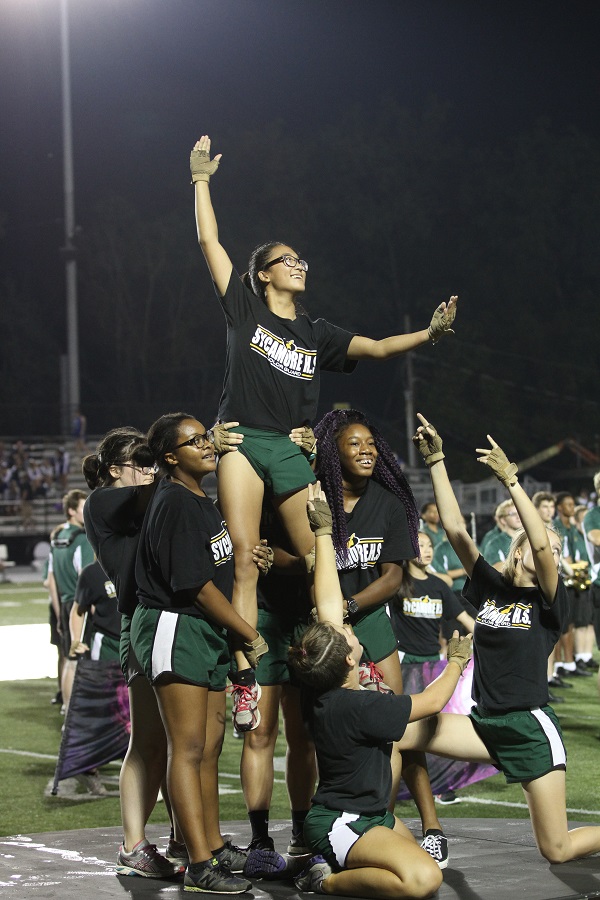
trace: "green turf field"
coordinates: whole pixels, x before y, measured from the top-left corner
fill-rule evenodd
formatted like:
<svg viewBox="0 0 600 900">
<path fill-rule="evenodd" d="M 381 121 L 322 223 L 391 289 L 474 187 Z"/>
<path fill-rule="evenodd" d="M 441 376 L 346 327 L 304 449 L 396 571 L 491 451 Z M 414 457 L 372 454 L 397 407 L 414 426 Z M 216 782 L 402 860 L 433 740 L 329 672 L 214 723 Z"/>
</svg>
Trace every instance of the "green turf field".
<svg viewBox="0 0 600 900">
<path fill-rule="evenodd" d="M 83 802 L 43 796 L 53 776 L 63 718 L 50 702 L 56 689 L 55 681 L 45 679 L 34 681 L 0 682 L 0 775 L 3 786 L 3 798 L 0 810 L 0 835 L 119 825 L 120 817 L 118 798 L 112 797 Z M 571 679 L 574 688 L 561 692 L 567 702 L 556 706 L 568 751 L 567 798 L 570 819 L 600 821 L 600 780 L 597 775 L 600 749 L 600 707 L 596 678 Z M 498 775 L 463 790 L 461 804 L 439 807 L 440 819 L 474 817 L 526 818 L 527 813 L 520 786 L 504 784 L 503 776 Z M 47 602 L 42 603 L 45 591 L 38 585 L 8 585 L 0 585 L 0 625 L 47 622 Z M 245 818 L 245 810 L 238 774 L 242 741 L 233 739 L 229 722 L 221 762 L 221 818 L 225 820 Z M 276 778 L 271 814 L 272 819 L 289 817 L 283 770 L 285 744 L 281 736 L 277 745 Z M 402 818 L 415 818 L 416 810 L 412 802 L 398 804 L 396 812 Z M 164 805 L 159 803 L 150 820 L 156 823 L 167 822 Z M 118 765 L 105 767 L 102 774 L 117 777 Z"/>
</svg>

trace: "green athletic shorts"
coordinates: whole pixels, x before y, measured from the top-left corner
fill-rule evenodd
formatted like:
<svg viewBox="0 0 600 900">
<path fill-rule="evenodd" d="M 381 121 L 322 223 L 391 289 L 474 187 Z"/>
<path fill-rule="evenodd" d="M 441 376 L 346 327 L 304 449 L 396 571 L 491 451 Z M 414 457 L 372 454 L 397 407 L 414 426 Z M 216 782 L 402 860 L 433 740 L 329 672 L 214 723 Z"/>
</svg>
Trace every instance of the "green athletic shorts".
<svg viewBox="0 0 600 900">
<path fill-rule="evenodd" d="M 261 479 L 276 497 L 300 490 L 316 480 L 307 458 L 299 446 L 293 443 L 287 435 L 279 432 L 257 429 L 240 425 L 236 430 L 244 435 L 243 443 L 237 448 L 248 460 Z"/>
<path fill-rule="evenodd" d="M 376 663 L 385 659 L 396 651 L 396 639 L 394 635 L 390 619 L 386 611 L 384 604 L 363 615 L 352 625 L 353 631 L 363 647 L 363 660 Z"/>
<path fill-rule="evenodd" d="M 436 662 L 440 660 L 439 654 L 421 656 L 414 654 L 410 654 L 400 650 L 399 649 L 398 653 L 401 664 L 421 664 L 427 662 Z"/>
<path fill-rule="evenodd" d="M 386 809 L 375 815 L 368 815 L 332 810 L 315 803 L 308 813 L 304 823 L 304 838 L 315 854 L 321 855 L 329 862 L 333 869 L 338 871 L 345 868 L 347 856 L 352 847 L 361 836 L 373 827 L 382 826 L 393 830 L 395 823 L 395 816 Z"/>
<path fill-rule="evenodd" d="M 257 629 L 266 641 L 269 648 L 266 654 L 261 657 L 256 672 L 256 681 L 263 686 L 272 686 L 285 684 L 291 681 L 296 685 L 296 679 L 288 664 L 288 649 L 299 640 L 307 627 L 306 616 L 278 614 L 258 608 L 258 616 Z M 231 671 L 235 673 L 236 669 L 235 657 L 231 657 Z"/>
<path fill-rule="evenodd" d="M 100 632 L 94 631 L 90 637 L 89 645 L 92 660 L 111 661 L 120 661 L 120 640 L 116 638 L 106 635 Z"/>
<path fill-rule="evenodd" d="M 518 783 L 535 779 L 557 769 L 566 769 L 566 751 L 557 717 L 550 706 L 528 710 L 496 714 L 491 714 L 482 710 L 480 705 L 471 710 L 470 717 L 476 730 L 499 769 L 504 773 L 507 783 Z"/>
<path fill-rule="evenodd" d="M 230 657 L 224 630 L 203 619 L 183 614 L 146 608 L 140 604 L 136 609 L 131 623 L 131 646 L 146 676 L 153 685 L 162 674 L 172 675 L 182 681 L 205 687 L 213 691 L 225 690 Z"/>
<path fill-rule="evenodd" d="M 131 647 L 131 627 L 132 617 L 122 613 L 121 618 L 121 634 L 119 644 L 119 655 L 121 667 L 128 686 L 137 675 L 145 675 L 144 671 Z"/>
</svg>

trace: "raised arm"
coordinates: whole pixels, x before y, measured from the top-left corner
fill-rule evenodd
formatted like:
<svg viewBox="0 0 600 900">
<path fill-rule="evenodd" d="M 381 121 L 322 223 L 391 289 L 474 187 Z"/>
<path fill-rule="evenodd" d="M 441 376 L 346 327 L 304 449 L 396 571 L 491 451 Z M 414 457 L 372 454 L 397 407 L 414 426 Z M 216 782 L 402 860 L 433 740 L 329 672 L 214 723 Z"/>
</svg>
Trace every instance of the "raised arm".
<svg viewBox="0 0 600 900">
<path fill-rule="evenodd" d="M 308 485 L 308 498 L 307 509 L 310 525 L 315 535 L 315 557 L 314 584 L 315 604 L 320 622 L 328 622 L 341 626 L 343 622 L 343 598 L 336 566 L 335 552 L 332 540 L 332 516 L 324 494 L 321 489 L 320 482 Z"/>
<path fill-rule="evenodd" d="M 454 333 L 451 327 L 456 315 L 458 296 L 452 296 L 447 304 L 443 302 L 435 310 L 428 328 L 409 334 L 395 335 L 379 340 L 375 340 L 359 335 L 354 336 L 350 342 L 347 355 L 351 359 L 388 359 L 414 349 L 428 342 L 435 344 L 443 336 L 450 333 Z"/>
<path fill-rule="evenodd" d="M 216 172 L 221 158 L 221 153 L 210 160 L 210 138 L 205 134 L 194 146 L 190 156 L 191 179 L 195 186 L 195 205 L 198 240 L 206 260 L 210 273 L 220 295 L 224 295 L 228 286 L 233 266 L 227 253 L 219 241 L 217 223 L 210 195 L 209 184 L 210 177 Z"/>
<path fill-rule="evenodd" d="M 418 414 L 420 422 L 413 440 L 429 469 L 436 503 L 442 526 L 452 547 L 459 558 L 469 578 L 480 553 L 468 532 L 445 467 L 442 440 L 435 428 L 422 415 Z"/>
<path fill-rule="evenodd" d="M 499 480 L 505 485 L 513 501 L 530 544 L 537 581 L 548 603 L 552 603 L 555 598 L 559 578 L 557 560 L 547 529 L 534 505 L 518 481 L 518 469 L 516 463 L 510 463 L 504 452 L 490 435 L 486 435 L 490 444 L 490 448 L 478 448 L 476 452 L 481 454 L 477 460 L 488 466 Z"/>
</svg>

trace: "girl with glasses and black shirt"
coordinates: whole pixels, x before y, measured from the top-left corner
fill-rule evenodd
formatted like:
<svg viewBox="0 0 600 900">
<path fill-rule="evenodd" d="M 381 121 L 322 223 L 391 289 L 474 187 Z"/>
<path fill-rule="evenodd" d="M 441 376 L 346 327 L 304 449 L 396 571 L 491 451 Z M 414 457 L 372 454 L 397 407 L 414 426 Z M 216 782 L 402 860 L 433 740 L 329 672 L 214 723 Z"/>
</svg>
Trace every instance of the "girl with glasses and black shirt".
<svg viewBox="0 0 600 900">
<path fill-rule="evenodd" d="M 437 307 L 429 327 L 413 334 L 392 336 L 378 341 L 351 333 L 322 319 L 311 320 L 297 303 L 305 291 L 308 263 L 287 243 L 272 241 L 255 248 L 250 258 L 248 272 L 241 280 L 220 240 L 208 182 L 219 166 L 220 155 L 210 160 L 210 139 L 204 135 L 196 144 L 190 157 L 195 193 L 198 238 L 227 321 L 227 346 L 225 378 L 218 418 L 239 421 L 245 438 L 237 453 L 228 454 L 219 465 L 219 502 L 231 533 L 235 557 L 234 607 L 252 626 L 257 622 L 256 568 L 252 561 L 252 548 L 258 544 L 262 502 L 267 487 L 297 554 L 305 557 L 315 545 L 304 515 L 308 484 L 315 480 L 306 453 L 288 438 L 294 427 L 310 426 L 317 411 L 320 371 L 351 372 L 359 359 L 389 359 L 449 333 L 456 310 L 456 296 Z M 236 652 L 237 673 L 233 692 L 235 725 L 239 731 L 251 730 L 258 725 L 257 703 L 261 692 L 239 646 Z"/>
</svg>

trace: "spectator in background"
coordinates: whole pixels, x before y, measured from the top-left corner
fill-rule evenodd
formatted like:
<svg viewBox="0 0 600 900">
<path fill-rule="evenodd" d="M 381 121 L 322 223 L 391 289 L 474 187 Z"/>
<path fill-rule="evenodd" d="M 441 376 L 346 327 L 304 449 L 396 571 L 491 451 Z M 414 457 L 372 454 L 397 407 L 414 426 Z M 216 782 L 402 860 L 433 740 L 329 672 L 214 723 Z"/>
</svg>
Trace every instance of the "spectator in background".
<svg viewBox="0 0 600 900">
<path fill-rule="evenodd" d="M 532 502 L 542 520 L 547 527 L 553 527 L 553 522 L 556 510 L 556 502 L 553 494 L 546 491 L 538 491 L 532 497 Z M 548 663 L 547 674 L 549 687 L 549 698 L 551 703 L 560 703 L 564 702 L 564 698 L 553 693 L 550 689 L 566 689 L 572 687 L 567 681 L 562 679 L 555 671 L 555 666 L 556 650 L 554 648 L 548 659 Z"/>
<path fill-rule="evenodd" d="M 70 615 L 74 600 L 77 580 L 82 569 L 94 560 L 93 550 L 86 536 L 84 528 L 83 509 L 87 494 L 80 490 L 71 490 L 63 499 L 63 507 L 67 522 L 55 528 L 51 536 L 51 548 L 49 568 L 49 579 L 54 581 L 60 602 L 60 617 L 59 626 L 65 658 L 62 680 L 62 691 L 65 707 L 67 707 L 70 699 L 75 668 L 71 657 Z M 52 596 L 53 587 L 49 587 Z"/>
<path fill-rule="evenodd" d="M 486 541 L 482 541 L 482 551 L 483 558 L 499 571 L 503 569 L 513 537 L 521 526 L 521 520 L 512 500 L 508 499 L 499 504 L 495 512 L 495 517 L 497 525 L 497 533 Z"/>
<path fill-rule="evenodd" d="M 438 544 L 442 542 L 446 537 L 445 533 L 440 524 L 440 517 L 435 502 L 431 501 L 422 506 L 420 513 L 421 521 L 421 526 L 420 530 L 428 535 L 431 540 L 434 551 Z"/>
<path fill-rule="evenodd" d="M 592 598 L 594 609 L 594 625 L 597 645 L 600 646 L 600 471 L 594 475 L 594 485 L 597 502 L 595 506 L 588 510 L 583 521 L 583 530 L 587 551 L 591 566 Z"/>
<path fill-rule="evenodd" d="M 78 453 L 83 453 L 86 449 L 86 439 L 87 419 L 80 409 L 77 409 L 73 418 L 71 433 L 75 443 L 75 451 Z"/>
<path fill-rule="evenodd" d="M 590 593 L 579 576 L 584 573 L 584 567 L 579 564 L 589 562 L 584 539 L 572 521 L 575 508 L 574 496 L 569 492 L 559 492 L 556 497 L 556 515 L 553 524 L 562 541 L 561 558 L 563 580 L 566 584 L 570 607 L 567 627 L 560 639 L 556 654 L 555 671 L 561 676 L 590 676 L 591 672 L 586 660 L 591 660 L 591 649 L 588 654 L 584 631 L 593 619 Z M 579 661 L 575 657 L 575 643 L 576 629 L 579 633 L 578 638 L 584 643 L 578 647 Z"/>
</svg>

